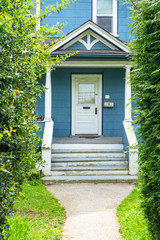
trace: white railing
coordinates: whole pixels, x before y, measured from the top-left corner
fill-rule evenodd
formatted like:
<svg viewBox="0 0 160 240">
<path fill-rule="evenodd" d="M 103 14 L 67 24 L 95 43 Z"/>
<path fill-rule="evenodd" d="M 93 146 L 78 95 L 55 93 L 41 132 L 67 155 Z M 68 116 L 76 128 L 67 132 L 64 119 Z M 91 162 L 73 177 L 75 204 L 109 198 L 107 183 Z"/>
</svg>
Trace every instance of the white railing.
<svg viewBox="0 0 160 240">
<path fill-rule="evenodd" d="M 46 175 L 51 175 L 51 155 L 53 135 L 54 122 L 51 120 L 49 121 L 45 121 L 44 133 L 43 134 L 42 151 L 42 159 L 45 163 L 43 168 L 42 169 L 42 170 L 45 176 Z"/>
<path fill-rule="evenodd" d="M 129 151 L 128 149 L 129 153 L 129 174 L 132 175 L 137 175 L 138 171 L 138 144 L 135 133 L 133 128 L 132 123 L 131 121 L 125 121 L 124 119 L 123 123 L 125 132 L 128 141 L 129 147 Z"/>
</svg>

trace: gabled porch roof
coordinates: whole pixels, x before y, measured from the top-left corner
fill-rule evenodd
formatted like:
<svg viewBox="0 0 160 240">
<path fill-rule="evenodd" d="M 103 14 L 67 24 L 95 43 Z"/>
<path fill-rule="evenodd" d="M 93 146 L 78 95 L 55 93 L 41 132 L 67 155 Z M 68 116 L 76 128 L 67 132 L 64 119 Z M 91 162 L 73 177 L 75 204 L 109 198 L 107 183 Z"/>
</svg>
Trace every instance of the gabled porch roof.
<svg viewBox="0 0 160 240">
<path fill-rule="evenodd" d="M 125 43 L 118 39 L 108 32 L 91 21 L 88 21 L 64 37 L 61 41 L 57 42 L 54 46 L 50 48 L 51 54 L 55 55 L 59 54 L 64 55 L 62 54 L 70 53 L 74 52 L 78 50 L 78 53 L 74 55 L 76 56 L 84 56 L 82 57 L 89 56 L 102 56 L 100 57 L 107 56 L 121 56 L 123 57 L 131 53 L 129 49 Z"/>
</svg>

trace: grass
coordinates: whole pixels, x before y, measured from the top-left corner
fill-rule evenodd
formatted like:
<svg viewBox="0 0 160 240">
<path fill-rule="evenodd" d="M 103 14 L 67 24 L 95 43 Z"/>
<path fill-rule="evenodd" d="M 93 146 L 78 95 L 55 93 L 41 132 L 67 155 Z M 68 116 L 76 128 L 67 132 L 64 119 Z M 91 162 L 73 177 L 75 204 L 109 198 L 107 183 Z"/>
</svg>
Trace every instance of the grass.
<svg viewBox="0 0 160 240">
<path fill-rule="evenodd" d="M 141 195 L 140 191 L 138 187 L 136 187 L 128 197 L 124 199 L 118 207 L 117 210 L 117 214 L 119 218 L 119 222 L 121 226 L 120 231 L 124 240 L 150 240 L 152 239 L 148 229 L 147 219 L 146 221 L 143 210 L 141 206 Z"/>
<path fill-rule="evenodd" d="M 55 199 L 53 195 L 47 191 L 46 187 L 39 181 L 34 181 L 27 183 L 23 184 L 22 187 L 25 198 L 23 200 L 22 198 L 17 201 L 14 207 L 15 208 L 15 212 L 12 218 L 10 216 L 8 219 L 9 228 L 8 232 L 10 236 L 5 239 L 12 240 L 53 240 L 51 239 L 57 240 L 61 240 L 61 234 L 63 229 L 63 225 L 65 217 L 65 212 L 63 207 L 59 203 L 57 199 Z"/>
</svg>

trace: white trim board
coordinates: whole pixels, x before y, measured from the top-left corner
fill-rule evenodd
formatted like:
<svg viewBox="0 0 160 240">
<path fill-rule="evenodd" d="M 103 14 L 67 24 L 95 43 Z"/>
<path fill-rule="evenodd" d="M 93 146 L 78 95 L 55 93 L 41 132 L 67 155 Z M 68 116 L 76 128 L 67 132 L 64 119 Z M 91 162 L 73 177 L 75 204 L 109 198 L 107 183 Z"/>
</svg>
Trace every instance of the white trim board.
<svg viewBox="0 0 160 240">
<path fill-rule="evenodd" d="M 78 36 L 78 37 L 75 38 L 71 41 L 63 46 L 64 47 L 60 48 L 65 50 L 66 49 L 75 43 L 79 41 L 80 42 L 84 45 L 85 45 L 86 49 L 90 50 L 94 45 L 95 43 L 99 41 L 101 42 L 113 50 L 118 50 L 118 48 L 116 47 L 111 43 L 100 36 L 98 35 L 94 32 L 90 30 L 88 30 L 86 31 Z M 81 39 L 84 37 L 87 36 L 88 39 L 90 37 L 88 36 L 92 36 L 97 39 L 95 40 L 91 43 L 88 43 L 88 40 L 86 44 L 81 41 L 85 41 Z M 90 46 L 87 45 L 92 45 Z"/>
<path fill-rule="evenodd" d="M 56 67 L 78 67 L 89 68 L 87 67 L 94 68 L 126 68 L 126 64 L 127 65 L 131 63 L 128 61 L 67 61 L 63 63 Z"/>
<path fill-rule="evenodd" d="M 93 31 L 101 37 L 105 39 L 105 40 L 110 42 L 110 43 L 114 45 L 118 48 L 122 50 L 127 53 L 130 53 L 130 51 L 128 47 L 121 41 L 116 38 L 112 35 L 97 25 L 91 21 L 88 21 L 82 25 L 78 28 L 74 30 L 74 31 L 70 33 L 61 41 L 55 44 L 53 48 L 52 46 L 50 49 L 51 52 L 54 51 L 68 43 L 75 38 L 84 32 L 90 29 L 91 30 Z"/>
</svg>

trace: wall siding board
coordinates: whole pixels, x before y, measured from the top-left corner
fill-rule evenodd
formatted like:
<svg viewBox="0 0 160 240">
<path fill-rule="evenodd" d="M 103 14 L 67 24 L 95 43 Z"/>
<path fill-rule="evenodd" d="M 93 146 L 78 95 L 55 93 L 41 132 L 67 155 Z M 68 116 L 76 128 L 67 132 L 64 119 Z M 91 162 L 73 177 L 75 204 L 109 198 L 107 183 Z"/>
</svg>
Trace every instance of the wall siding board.
<svg viewBox="0 0 160 240">
<path fill-rule="evenodd" d="M 62 31 L 60 35 L 66 34 L 65 35 L 74 30 L 84 23 L 89 20 L 92 20 L 92 0 L 77 0 L 77 1 L 73 3 L 68 7 L 60 12 L 58 15 L 58 13 L 50 14 L 52 15 L 46 17 L 41 23 L 42 26 L 46 26 L 46 24 L 50 27 L 51 27 L 57 23 L 57 22 L 66 24 L 62 30 Z M 131 23 L 130 16 L 131 18 L 130 11 L 127 4 L 124 4 L 120 1 L 118 1 L 118 14 L 117 18 L 118 24 L 118 34 L 120 39 L 125 41 L 129 41 L 134 37 L 130 37 L 130 33 L 129 24 Z M 44 2 L 42 6 L 41 7 L 43 11 L 45 9 L 44 8 L 50 4 L 56 4 L 57 0 L 50 1 L 48 0 L 44 0 Z"/>
<path fill-rule="evenodd" d="M 123 2 L 122 1 L 118 1 L 118 19 L 117 17 L 118 25 L 118 32 L 119 38 L 120 40 L 129 41 L 134 38 L 132 37 L 134 36 L 130 36 L 130 29 L 129 24 L 131 24 L 131 13 L 129 9 L 129 5 L 127 4 L 123 4 Z"/>
<path fill-rule="evenodd" d="M 55 123 L 54 128 L 54 136 L 59 137 L 69 137 L 71 133 L 71 73 L 77 74 L 88 73 L 94 74 L 95 73 L 103 74 L 103 101 L 105 101 L 105 94 L 110 95 L 109 101 L 115 101 L 115 108 L 103 108 L 103 119 L 102 117 L 103 135 L 106 136 L 122 136 L 122 131 L 123 129 L 122 122 L 124 119 L 124 102 L 125 70 L 123 69 L 109 69 L 87 69 L 75 68 L 69 69 L 71 68 L 62 68 L 52 72 L 52 116 Z"/>
<path fill-rule="evenodd" d="M 55 124 L 54 127 L 54 136 L 58 136 L 65 137 L 70 136 L 70 132 L 71 112 L 70 104 L 71 98 L 70 100 L 71 92 L 70 72 L 70 70 L 66 69 L 58 69 L 55 71 L 53 71 L 51 75 L 52 79 L 52 116 Z"/>
<path fill-rule="evenodd" d="M 41 24 L 42 24 L 42 26 L 45 26 L 47 23 L 49 28 L 50 27 L 54 25 L 58 22 L 63 23 L 67 23 L 67 25 L 61 30 L 65 33 L 63 34 L 67 34 L 75 29 L 85 22 L 89 20 L 91 20 L 91 15 L 92 11 L 91 6 L 91 1 L 93 0 L 77 0 L 77 1 L 73 3 L 68 7 L 66 9 L 62 10 L 60 14 L 56 13 L 52 14 L 44 19 Z M 49 1 L 50 0 L 45 0 L 43 6 L 42 4 L 42 9 L 43 9 L 50 4 L 56 4 L 57 0 Z"/>
</svg>

